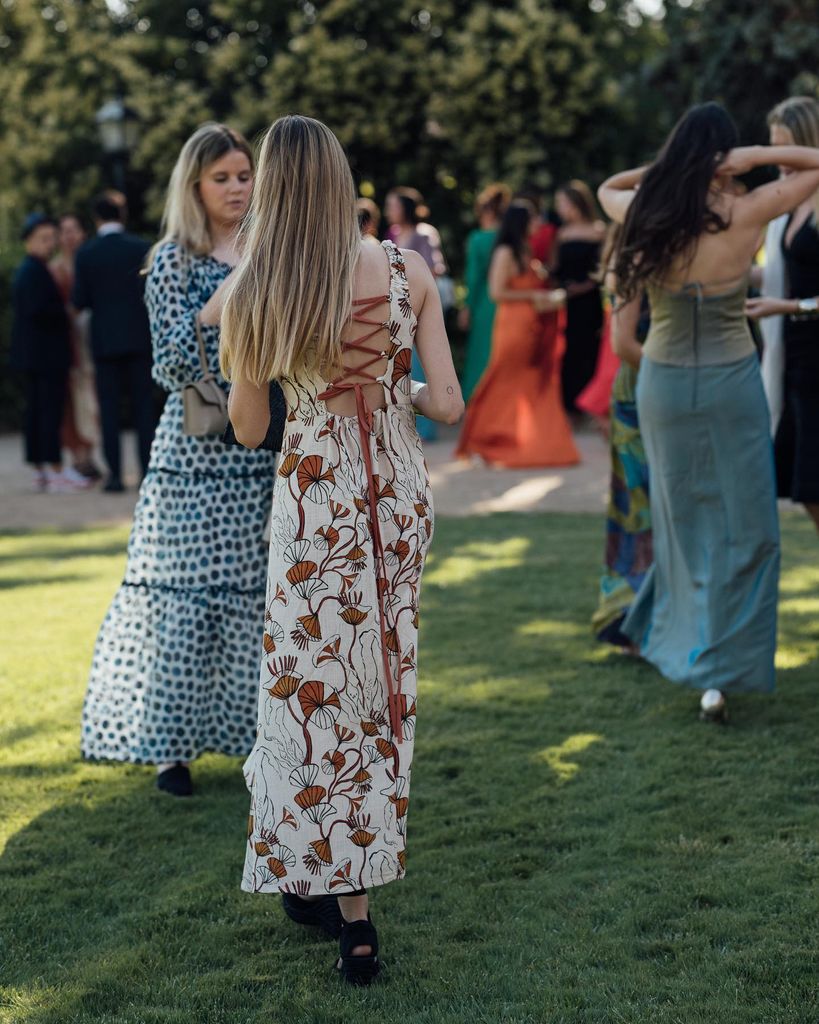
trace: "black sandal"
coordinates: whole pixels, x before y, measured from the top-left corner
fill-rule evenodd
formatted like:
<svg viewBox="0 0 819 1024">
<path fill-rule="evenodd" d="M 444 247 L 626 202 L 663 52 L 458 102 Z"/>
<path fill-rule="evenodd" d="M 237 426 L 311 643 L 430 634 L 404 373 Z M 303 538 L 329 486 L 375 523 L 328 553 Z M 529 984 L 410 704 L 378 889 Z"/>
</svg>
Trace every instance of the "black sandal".
<svg viewBox="0 0 819 1024">
<path fill-rule="evenodd" d="M 380 964 L 378 956 L 378 938 L 376 930 L 368 914 L 368 920 L 344 921 L 340 939 L 340 955 L 337 965 L 343 979 L 352 985 L 363 986 L 369 985 L 380 973 Z M 360 946 L 369 946 L 371 950 L 370 954 L 365 956 L 352 956 L 352 950 Z"/>
<path fill-rule="evenodd" d="M 299 924 L 318 926 L 331 938 L 338 939 L 341 935 L 344 922 L 339 908 L 337 895 L 327 895 L 318 900 L 311 901 L 303 899 L 295 894 L 283 893 L 282 898 L 284 911 L 290 919 Z"/>
<path fill-rule="evenodd" d="M 158 789 L 177 797 L 188 797 L 193 795 L 191 774 L 187 765 L 178 763 L 158 774 L 156 780 L 156 785 Z"/>
</svg>

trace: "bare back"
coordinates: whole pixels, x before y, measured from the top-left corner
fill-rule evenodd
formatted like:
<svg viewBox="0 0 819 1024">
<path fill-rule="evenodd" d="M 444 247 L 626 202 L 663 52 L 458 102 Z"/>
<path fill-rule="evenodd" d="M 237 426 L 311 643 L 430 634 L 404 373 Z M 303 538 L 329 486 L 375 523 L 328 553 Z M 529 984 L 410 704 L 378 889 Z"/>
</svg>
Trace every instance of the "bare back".
<svg viewBox="0 0 819 1024">
<path fill-rule="evenodd" d="M 700 234 L 692 253 L 676 260 L 662 285 L 670 290 L 676 290 L 693 283 L 700 285 L 704 294 L 717 294 L 731 291 L 739 287 L 747 275 L 761 240 L 761 225 L 747 215 L 743 196 L 725 190 L 715 193 L 712 207 L 729 225 L 724 231 Z"/>
</svg>

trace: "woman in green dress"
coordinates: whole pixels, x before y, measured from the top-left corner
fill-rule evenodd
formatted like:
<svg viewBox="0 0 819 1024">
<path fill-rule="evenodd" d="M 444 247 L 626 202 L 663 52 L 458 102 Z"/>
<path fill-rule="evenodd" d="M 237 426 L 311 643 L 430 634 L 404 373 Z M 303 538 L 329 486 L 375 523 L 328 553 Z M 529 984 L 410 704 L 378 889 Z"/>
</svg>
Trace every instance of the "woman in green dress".
<svg viewBox="0 0 819 1024">
<path fill-rule="evenodd" d="M 466 306 L 461 310 L 460 327 L 469 331 L 462 385 L 464 399 L 469 399 L 489 361 L 495 308 L 488 294 L 488 273 L 498 227 L 511 197 L 511 190 L 504 184 L 493 184 L 486 187 L 479 195 L 476 201 L 475 210 L 479 226 L 468 235 L 465 273 L 467 289 Z"/>
</svg>

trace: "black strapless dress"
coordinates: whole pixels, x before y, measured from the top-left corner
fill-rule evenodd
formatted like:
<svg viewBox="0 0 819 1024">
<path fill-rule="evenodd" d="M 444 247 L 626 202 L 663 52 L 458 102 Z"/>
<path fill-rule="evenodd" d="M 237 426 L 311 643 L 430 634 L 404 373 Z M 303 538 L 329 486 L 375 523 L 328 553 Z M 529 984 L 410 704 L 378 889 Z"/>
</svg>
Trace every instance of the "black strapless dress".
<svg viewBox="0 0 819 1024">
<path fill-rule="evenodd" d="M 775 440 L 775 448 L 778 494 L 804 504 L 819 504 L 819 318 L 793 319 L 786 316 L 784 326 L 785 364 L 784 407 Z M 789 298 L 808 298 L 819 296 L 819 237 L 815 217 L 811 216 L 795 235 L 789 248 L 785 245 L 786 229 L 782 245 L 788 280 Z"/>
<path fill-rule="evenodd" d="M 603 321 L 603 307 L 600 287 L 596 287 L 590 291 L 570 298 L 567 303 L 566 348 L 562 368 L 562 387 L 564 404 L 568 412 L 576 412 L 576 399 L 595 373 L 599 351 Z M 598 271 L 601 247 L 599 242 L 580 239 L 573 239 L 561 242 L 558 251 L 558 264 L 554 275 L 563 287 L 573 284 L 585 283 Z"/>
</svg>

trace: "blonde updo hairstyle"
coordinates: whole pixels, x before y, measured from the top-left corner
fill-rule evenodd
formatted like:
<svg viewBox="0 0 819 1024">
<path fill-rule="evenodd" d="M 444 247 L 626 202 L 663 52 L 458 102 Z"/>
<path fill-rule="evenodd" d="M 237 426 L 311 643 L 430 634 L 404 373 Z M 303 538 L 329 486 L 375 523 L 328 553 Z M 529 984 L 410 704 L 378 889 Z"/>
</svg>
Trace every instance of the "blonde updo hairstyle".
<svg viewBox="0 0 819 1024">
<path fill-rule="evenodd" d="M 245 153 L 253 169 L 253 155 L 249 144 L 240 133 L 223 124 L 208 122 L 197 128 L 184 144 L 171 175 L 161 225 L 161 238 L 149 257 L 149 266 L 157 249 L 163 244 L 170 242 L 176 243 L 190 255 L 203 256 L 210 254 L 214 245 L 206 212 L 199 193 L 199 183 L 205 169 L 231 151 Z"/>
<path fill-rule="evenodd" d="M 361 244 L 353 179 L 345 153 L 332 131 L 321 122 L 301 115 L 288 115 L 277 120 L 268 130 L 261 145 L 250 210 L 243 229 L 243 250 L 241 259 L 230 280 L 221 320 L 220 368 L 227 379 L 245 379 L 259 386 L 299 371 L 329 373 L 342 365 L 342 334 L 351 319 L 354 277 Z"/>
</svg>

